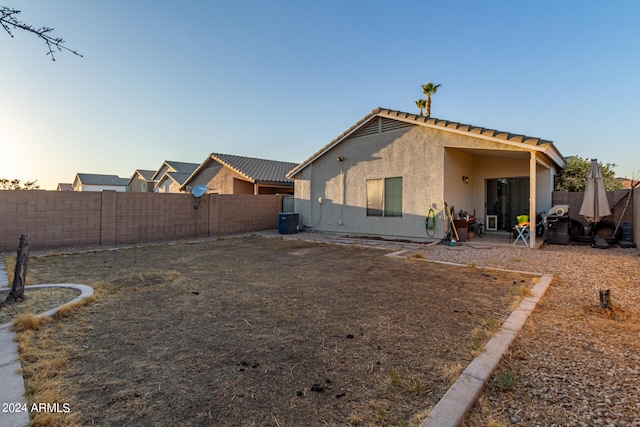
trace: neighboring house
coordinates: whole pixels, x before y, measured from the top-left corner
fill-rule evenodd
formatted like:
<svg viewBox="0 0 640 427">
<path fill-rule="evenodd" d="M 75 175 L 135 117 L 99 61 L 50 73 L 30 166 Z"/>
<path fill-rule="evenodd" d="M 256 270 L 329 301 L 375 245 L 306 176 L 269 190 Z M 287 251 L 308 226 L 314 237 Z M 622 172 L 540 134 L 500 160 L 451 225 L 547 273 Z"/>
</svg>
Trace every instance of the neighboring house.
<svg viewBox="0 0 640 427">
<path fill-rule="evenodd" d="M 626 178 L 627 177 L 616 177 L 618 178 L 614 178 L 622 185 L 622 188 L 627 189 L 632 189 L 634 185 L 638 186 L 638 180 Z"/>
<path fill-rule="evenodd" d="M 287 173 L 298 164 L 286 162 L 223 154 L 211 153 L 184 183 L 182 190 L 186 191 L 198 185 L 207 185 L 209 193 L 230 194 L 293 194 L 294 186 L 293 180 L 287 178 Z"/>
<path fill-rule="evenodd" d="M 565 165 L 565 159 L 551 141 L 387 109 L 377 108 L 295 168 L 287 176 L 295 180 L 295 212 L 299 213 L 302 225 L 317 230 L 429 241 L 442 239 L 445 234 L 444 203 L 458 211 L 475 212 L 478 218 L 494 215 L 500 219 L 491 221 L 499 229 L 510 230 L 515 223 L 517 214 L 549 210 L 556 173 Z M 433 208 L 436 218 L 436 230 L 427 234 L 425 218 Z"/>
<path fill-rule="evenodd" d="M 196 163 L 189 163 L 172 161 L 166 160 L 154 174 L 151 179 L 155 182 L 155 191 L 163 193 L 178 193 L 184 182 L 200 165 Z"/>
<path fill-rule="evenodd" d="M 57 186 L 56 191 L 74 191 L 73 186 L 73 184 L 69 183 L 59 183 Z"/>
<path fill-rule="evenodd" d="M 156 171 L 152 170 L 145 170 L 137 169 L 131 177 L 128 183 L 128 192 L 153 192 L 155 183 L 152 178 Z"/>
<path fill-rule="evenodd" d="M 110 190 L 120 192 L 127 192 L 128 178 L 121 178 L 116 175 L 88 174 L 83 173 L 77 173 L 73 183 L 73 191 L 97 191 Z"/>
</svg>

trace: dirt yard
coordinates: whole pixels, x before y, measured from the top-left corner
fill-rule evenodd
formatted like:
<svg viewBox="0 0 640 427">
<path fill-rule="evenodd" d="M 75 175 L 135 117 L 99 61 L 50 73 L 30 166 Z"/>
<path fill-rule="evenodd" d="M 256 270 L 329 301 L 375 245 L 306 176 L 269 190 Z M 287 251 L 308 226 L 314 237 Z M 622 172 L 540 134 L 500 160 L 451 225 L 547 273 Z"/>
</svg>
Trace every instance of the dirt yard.
<svg viewBox="0 0 640 427">
<path fill-rule="evenodd" d="M 19 339 L 30 402 L 68 403 L 71 411 L 38 422 L 89 425 L 212 425 L 227 426 L 418 425 L 511 310 L 515 299 L 535 280 L 530 276 L 466 267 L 451 267 L 414 258 L 402 259 L 384 256 L 386 251 L 345 246 L 255 237 L 31 258 L 28 273 L 31 283 L 83 283 L 97 288 L 96 300 L 35 330 L 20 334 Z M 60 358 L 55 368 L 44 368 L 44 361 Z"/>
</svg>

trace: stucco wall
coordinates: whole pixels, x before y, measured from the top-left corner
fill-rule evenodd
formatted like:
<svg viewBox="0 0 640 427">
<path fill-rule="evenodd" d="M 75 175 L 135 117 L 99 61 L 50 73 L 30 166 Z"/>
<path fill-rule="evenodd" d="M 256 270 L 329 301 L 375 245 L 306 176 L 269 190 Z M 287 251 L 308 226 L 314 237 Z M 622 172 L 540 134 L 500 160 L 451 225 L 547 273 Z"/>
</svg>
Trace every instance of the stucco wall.
<svg viewBox="0 0 640 427">
<path fill-rule="evenodd" d="M 234 191 L 234 178 L 241 178 L 238 174 L 228 168 L 224 167 L 216 162 L 211 162 L 209 166 L 200 171 L 197 176 L 194 177 L 190 185 L 194 186 L 201 184 L 206 184 L 210 192 L 221 194 L 239 194 Z M 239 193 L 240 194 L 253 194 L 253 187 L 251 183 L 247 183 L 252 190 Z"/>
<path fill-rule="evenodd" d="M 278 217 L 282 204 L 282 195 L 204 195 L 197 210 L 193 208 L 197 200 L 189 194 L 176 194 L 95 192 L 0 191 L 0 252 L 16 250 L 20 234 L 30 234 L 31 246 L 35 249 L 40 248 L 91 245 L 108 245 L 169 240 L 202 236 L 212 236 L 277 228 Z"/>
<path fill-rule="evenodd" d="M 153 192 L 154 186 L 153 182 L 148 182 L 140 176 L 141 175 L 136 174 L 135 178 L 131 181 L 128 187 L 128 192 Z"/>
<path fill-rule="evenodd" d="M 96 192 L 107 191 L 126 192 L 128 187 L 124 186 L 120 186 L 98 185 L 81 185 L 74 191 L 83 192 Z"/>
<path fill-rule="evenodd" d="M 419 128 L 409 128 L 368 136 L 354 138 L 336 147 L 319 159 L 297 176 L 295 189 L 296 211 L 300 213 L 303 224 L 325 231 L 388 235 L 393 236 L 425 236 L 424 218 L 431 203 L 442 205 L 441 197 L 444 179 L 440 169 L 430 166 L 442 164 L 443 153 L 436 145 L 422 143 L 423 136 Z M 403 177 L 403 218 L 371 217 L 366 216 L 366 180 L 392 177 Z M 341 156 L 344 161 L 336 161 Z M 408 157 L 414 161 L 407 162 Z"/>
<path fill-rule="evenodd" d="M 429 240 L 425 228 L 425 217 L 431 207 L 435 208 L 437 215 L 435 239 L 444 236 L 443 205 L 445 201 L 458 210 L 475 211 L 479 217 L 485 214 L 485 179 L 493 178 L 529 176 L 530 154 L 523 148 L 519 159 L 472 155 L 468 150 L 487 149 L 518 150 L 512 147 L 460 134 L 422 127 L 415 126 L 366 136 L 353 137 L 339 144 L 312 163 L 295 176 L 295 209 L 301 216 L 303 225 L 322 231 L 358 233 Z M 386 178 L 403 177 L 403 218 L 371 217 L 366 216 L 366 179 Z M 469 184 L 463 181 L 462 176 L 469 176 Z M 548 193 L 546 204 L 551 199 Z M 541 178 L 546 185 L 547 178 Z"/>
<path fill-rule="evenodd" d="M 158 193 L 179 193 L 180 186 L 170 178 L 167 177 L 158 183 L 156 187 L 158 191 Z"/>
</svg>

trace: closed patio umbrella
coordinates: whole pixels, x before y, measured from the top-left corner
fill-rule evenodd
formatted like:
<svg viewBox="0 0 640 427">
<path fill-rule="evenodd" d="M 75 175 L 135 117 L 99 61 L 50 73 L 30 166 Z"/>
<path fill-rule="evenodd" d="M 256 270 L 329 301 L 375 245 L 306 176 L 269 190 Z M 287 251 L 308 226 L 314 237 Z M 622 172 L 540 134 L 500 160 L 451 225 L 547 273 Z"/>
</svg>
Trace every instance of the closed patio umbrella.
<svg viewBox="0 0 640 427">
<path fill-rule="evenodd" d="M 579 214 L 583 216 L 591 223 L 597 223 L 604 217 L 611 215 L 611 212 L 606 193 L 602 176 L 596 159 L 592 159 L 589 172 L 587 176 L 586 187 L 582 204 L 580 209 Z"/>
</svg>

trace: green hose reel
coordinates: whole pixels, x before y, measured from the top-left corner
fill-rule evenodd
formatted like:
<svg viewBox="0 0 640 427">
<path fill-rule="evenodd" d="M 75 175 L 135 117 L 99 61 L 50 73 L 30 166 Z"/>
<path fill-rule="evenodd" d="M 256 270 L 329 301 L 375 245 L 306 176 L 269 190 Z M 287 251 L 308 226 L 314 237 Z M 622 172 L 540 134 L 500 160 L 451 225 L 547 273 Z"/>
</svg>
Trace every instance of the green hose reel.
<svg viewBox="0 0 640 427">
<path fill-rule="evenodd" d="M 436 217 L 435 212 L 433 208 L 430 208 L 427 215 L 425 219 L 425 224 L 427 236 L 431 237 L 435 237 L 436 223 Z"/>
</svg>

